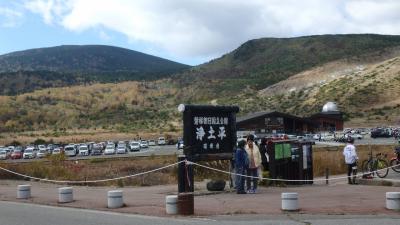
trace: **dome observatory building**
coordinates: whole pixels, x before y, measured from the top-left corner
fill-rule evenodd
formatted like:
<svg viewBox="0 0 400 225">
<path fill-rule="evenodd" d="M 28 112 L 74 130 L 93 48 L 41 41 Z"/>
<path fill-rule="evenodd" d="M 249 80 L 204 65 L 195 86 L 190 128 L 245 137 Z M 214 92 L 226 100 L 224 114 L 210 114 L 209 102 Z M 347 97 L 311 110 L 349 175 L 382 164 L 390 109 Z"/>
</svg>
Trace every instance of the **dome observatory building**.
<svg viewBox="0 0 400 225">
<path fill-rule="evenodd" d="M 334 102 L 328 102 L 322 107 L 322 111 L 319 113 L 313 115 L 309 118 L 315 123 L 316 129 L 316 130 L 321 131 L 334 131 L 343 130 L 343 113 L 339 111 L 337 104 Z"/>
</svg>

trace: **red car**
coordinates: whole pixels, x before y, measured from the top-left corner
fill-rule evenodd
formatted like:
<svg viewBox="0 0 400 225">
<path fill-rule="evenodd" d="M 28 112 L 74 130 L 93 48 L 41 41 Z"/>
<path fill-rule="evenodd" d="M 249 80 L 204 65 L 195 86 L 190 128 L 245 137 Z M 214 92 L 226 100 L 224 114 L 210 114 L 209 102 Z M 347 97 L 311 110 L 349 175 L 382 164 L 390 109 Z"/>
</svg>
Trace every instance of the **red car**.
<svg viewBox="0 0 400 225">
<path fill-rule="evenodd" d="M 21 150 L 14 150 L 11 154 L 11 159 L 21 159 L 23 154 Z"/>
</svg>

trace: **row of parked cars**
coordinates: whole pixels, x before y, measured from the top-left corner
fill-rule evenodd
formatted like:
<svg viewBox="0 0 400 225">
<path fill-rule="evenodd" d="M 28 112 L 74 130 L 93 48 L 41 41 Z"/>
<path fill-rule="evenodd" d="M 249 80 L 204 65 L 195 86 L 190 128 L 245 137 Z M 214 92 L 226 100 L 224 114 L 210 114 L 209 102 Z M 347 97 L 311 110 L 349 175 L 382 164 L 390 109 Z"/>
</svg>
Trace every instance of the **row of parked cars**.
<svg viewBox="0 0 400 225">
<path fill-rule="evenodd" d="M 29 145 L 24 148 L 21 146 L 0 146 L 0 159 L 25 159 L 42 158 L 48 155 L 54 155 L 62 153 L 68 156 L 78 156 L 100 155 L 125 154 L 129 152 L 139 151 L 142 149 L 148 148 L 150 146 L 160 145 L 164 145 L 167 143 L 163 137 L 160 137 L 157 142 L 154 140 L 143 140 L 121 141 L 115 142 L 111 141 L 95 143 L 96 142 L 82 143 L 78 144 L 72 143 L 65 145 L 50 144 L 46 146 L 47 145 Z"/>
<path fill-rule="evenodd" d="M 382 137 L 387 138 L 394 137 L 395 139 L 399 139 L 400 137 L 400 128 L 392 127 L 378 127 L 371 129 L 371 138 L 375 138 Z"/>
</svg>

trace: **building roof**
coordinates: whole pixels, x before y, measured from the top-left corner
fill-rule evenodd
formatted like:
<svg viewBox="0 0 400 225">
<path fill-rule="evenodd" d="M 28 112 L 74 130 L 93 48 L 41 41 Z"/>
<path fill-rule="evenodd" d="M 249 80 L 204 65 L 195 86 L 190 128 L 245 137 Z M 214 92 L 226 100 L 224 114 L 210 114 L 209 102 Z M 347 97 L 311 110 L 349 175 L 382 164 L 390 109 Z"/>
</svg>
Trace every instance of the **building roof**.
<svg viewBox="0 0 400 225">
<path fill-rule="evenodd" d="M 248 114 L 244 116 L 240 117 L 237 118 L 236 122 L 238 123 L 244 121 L 245 121 L 256 118 L 266 115 L 273 112 L 274 111 L 259 111 L 261 112 L 257 112 L 250 114 Z"/>
<path fill-rule="evenodd" d="M 276 115 L 280 116 L 297 120 L 301 120 L 305 122 L 311 123 L 311 121 L 309 119 L 296 116 L 280 112 L 276 111 L 259 111 L 261 112 L 257 112 L 240 117 L 238 117 L 236 121 L 237 123 L 241 123 L 246 121 L 254 119 L 268 115 Z"/>
</svg>

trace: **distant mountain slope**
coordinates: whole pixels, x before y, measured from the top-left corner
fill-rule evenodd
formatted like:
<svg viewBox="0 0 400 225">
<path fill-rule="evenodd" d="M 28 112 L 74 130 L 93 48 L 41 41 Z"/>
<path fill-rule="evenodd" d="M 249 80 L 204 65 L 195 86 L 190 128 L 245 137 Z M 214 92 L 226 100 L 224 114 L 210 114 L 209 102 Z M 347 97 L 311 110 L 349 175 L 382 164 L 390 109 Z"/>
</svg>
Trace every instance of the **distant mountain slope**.
<svg viewBox="0 0 400 225">
<path fill-rule="evenodd" d="M 19 72 L 15 72 L 7 79 L 8 87 L 13 86 L 12 90 L 18 90 L 21 84 L 37 84 L 39 80 L 53 80 L 58 79 L 60 83 L 85 83 L 80 86 L 44 89 L 14 96 L 0 96 L 0 132 L 7 132 L 48 129 L 57 131 L 66 129 L 93 128 L 126 131 L 175 131 L 181 128 L 181 114 L 175 109 L 179 103 L 234 105 L 240 106 L 240 115 L 258 111 L 275 110 L 302 116 L 307 116 L 320 111 L 322 106 L 328 101 L 336 101 L 345 114 L 346 124 L 357 124 L 361 126 L 388 125 L 400 124 L 400 36 L 366 35 L 324 35 L 317 36 L 282 39 L 261 39 L 247 42 L 235 51 L 210 62 L 163 79 L 100 84 L 91 84 L 90 75 L 77 74 L 72 81 L 70 74 L 60 76 L 57 72 L 45 72 L 30 71 L 29 79 Z M 109 73 L 111 78 L 118 73 Z"/>
<path fill-rule="evenodd" d="M 207 86 L 211 90 L 201 93 L 194 93 L 193 97 L 200 99 L 214 98 L 223 93 L 227 94 L 231 94 L 246 87 L 257 90 L 263 89 L 298 73 L 326 63 L 338 60 L 355 60 L 368 61 L 371 53 L 377 58 L 388 54 L 392 48 L 400 46 L 400 36 L 365 34 L 351 34 L 349 35 L 329 35 L 309 36 L 293 38 L 265 38 L 248 41 L 232 52 L 225 55 L 208 63 L 195 67 L 181 75 L 177 81 L 181 85 L 190 87 L 194 84 L 205 85 L 201 80 L 207 80 Z"/>
<path fill-rule="evenodd" d="M 367 65 L 357 70 L 344 72 L 339 76 L 331 80 L 315 84 L 308 87 L 303 87 L 283 94 L 273 95 L 263 95 L 268 92 L 261 93 L 261 96 L 268 96 L 270 104 L 281 110 L 299 114 L 307 115 L 320 110 L 322 105 L 328 101 L 333 101 L 337 102 L 342 111 L 346 112 L 346 117 L 352 124 L 363 125 L 361 124 L 382 125 L 394 125 L 400 123 L 400 55 L 396 57 L 378 63 Z"/>
<path fill-rule="evenodd" d="M 6 54 L 0 56 L 0 72 L 33 71 L 50 71 L 66 73 L 72 72 L 89 73 L 129 72 L 142 73 L 172 73 L 189 67 L 188 66 L 168 60 L 131 50 L 118 47 L 99 45 L 64 45 L 55 47 L 33 49 Z"/>
<path fill-rule="evenodd" d="M 0 56 L 0 94 L 13 95 L 48 87 L 57 87 L 96 82 L 110 82 L 132 80 L 154 80 L 167 77 L 175 73 L 189 68 L 189 66 L 124 48 L 100 45 L 67 45 L 54 47 L 34 49 L 10 53 Z"/>
</svg>

